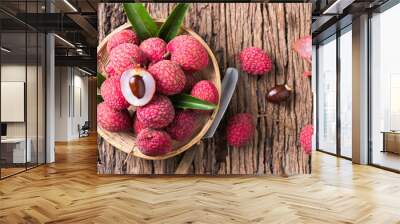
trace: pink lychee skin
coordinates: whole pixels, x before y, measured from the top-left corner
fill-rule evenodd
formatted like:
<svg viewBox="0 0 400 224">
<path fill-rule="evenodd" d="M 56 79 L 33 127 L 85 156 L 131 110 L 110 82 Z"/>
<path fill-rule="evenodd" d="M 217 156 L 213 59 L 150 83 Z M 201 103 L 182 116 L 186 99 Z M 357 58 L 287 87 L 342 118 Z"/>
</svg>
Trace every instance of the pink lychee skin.
<svg viewBox="0 0 400 224">
<path fill-rule="evenodd" d="M 135 116 L 133 127 L 134 132 L 136 135 L 140 133 L 140 131 L 144 129 L 145 128 L 147 127 L 141 122 L 139 122 L 141 121 L 137 119 L 137 116 Z"/>
<path fill-rule="evenodd" d="M 156 82 L 156 90 L 160 93 L 166 95 L 173 95 L 182 92 L 185 86 L 186 78 L 184 73 L 178 64 L 169 60 L 162 60 L 150 66 L 148 70 L 152 75 Z"/>
<path fill-rule="evenodd" d="M 312 138 L 314 130 L 314 129 L 313 125 L 306 125 L 301 129 L 300 136 L 300 143 L 303 150 L 305 154 L 311 154 L 312 150 Z"/>
<path fill-rule="evenodd" d="M 150 128 L 146 128 L 142 130 L 141 130 L 137 137 L 137 142 L 139 149 L 144 155 L 151 156 L 158 156 L 163 155 L 171 151 L 172 149 L 172 142 L 171 138 L 165 131 L 149 129 Z"/>
<path fill-rule="evenodd" d="M 110 107 L 104 102 L 101 103 L 97 105 L 97 121 L 100 127 L 108 131 L 115 132 L 125 131 L 129 129 L 132 123 L 131 119 L 127 110 L 123 110 L 121 111 L 115 110 Z"/>
<path fill-rule="evenodd" d="M 171 60 L 174 61 L 181 66 L 183 70 L 187 71 L 194 72 L 204 69 L 208 64 L 209 60 L 207 50 L 202 46 L 200 42 L 193 37 L 188 35 L 179 35 L 170 41 L 167 45 L 167 50 L 171 55 Z"/>
<path fill-rule="evenodd" d="M 141 43 L 139 47 L 149 62 L 154 63 L 159 61 L 163 59 L 163 58 L 166 53 L 166 45 L 165 41 L 160 38 L 154 37 L 155 38 L 150 38 L 145 40 Z"/>
<path fill-rule="evenodd" d="M 198 82 L 193 86 L 193 87 L 190 94 L 194 97 L 209 102 L 213 104 L 218 104 L 219 100 L 219 94 L 217 89 L 213 83 L 207 80 L 203 80 Z"/>
<path fill-rule="evenodd" d="M 113 77 L 106 79 L 103 83 L 100 89 L 100 93 L 105 103 L 113 109 L 118 110 L 122 110 L 128 108 L 130 105 L 125 99 L 122 93 L 120 85 L 120 79 L 117 77 Z"/>
<path fill-rule="evenodd" d="M 239 55 L 240 64 L 241 66 L 241 70 L 248 73 L 252 75 L 263 75 L 267 73 L 272 70 L 272 61 L 268 55 L 268 54 L 263 51 L 259 48 L 255 47 L 248 47 L 250 48 L 245 48 Z"/>
<path fill-rule="evenodd" d="M 123 30 L 113 35 L 109 41 L 107 43 L 107 51 L 109 54 L 112 50 L 112 49 L 121 44 L 125 43 L 129 43 L 138 45 L 139 43 L 139 39 L 134 31 L 130 29 L 125 29 L 127 30 Z"/>
<path fill-rule="evenodd" d="M 312 61 L 312 38 L 309 34 L 308 36 L 305 36 L 297 40 L 293 43 L 293 50 L 294 50 L 304 59 L 308 62 L 311 63 Z"/>
<path fill-rule="evenodd" d="M 239 113 L 230 118 L 228 122 L 226 138 L 229 145 L 235 147 L 240 147 L 244 146 L 250 141 L 253 136 L 255 131 L 255 127 L 253 123 L 253 118 L 252 114 L 248 113 Z"/>
<path fill-rule="evenodd" d="M 120 75 L 125 71 L 138 65 L 143 64 L 146 62 L 144 55 L 141 51 L 137 45 L 129 43 L 124 43 L 119 45 L 114 48 L 113 49 L 110 54 L 110 62 L 112 65 L 116 74 L 116 75 Z"/>
<path fill-rule="evenodd" d="M 196 115 L 193 111 L 187 110 L 182 110 L 184 111 L 179 111 L 177 112 L 175 117 L 171 124 L 166 128 L 167 133 L 174 139 L 178 141 L 182 141 L 186 140 L 193 135 L 194 132 L 197 119 L 196 120 Z"/>
<path fill-rule="evenodd" d="M 304 71 L 303 74 L 304 77 L 308 77 L 307 78 L 312 76 L 312 72 L 310 71 Z"/>
<path fill-rule="evenodd" d="M 173 120 L 175 115 L 175 111 L 171 101 L 168 97 L 160 95 L 156 95 L 149 103 L 144 106 L 137 108 L 136 115 L 139 120 L 147 127 L 156 129 L 163 128 L 169 125 Z"/>
<path fill-rule="evenodd" d="M 115 71 L 112 65 L 112 63 L 110 63 L 106 66 L 105 70 L 107 74 L 107 76 L 108 78 L 118 76 Z"/>
</svg>

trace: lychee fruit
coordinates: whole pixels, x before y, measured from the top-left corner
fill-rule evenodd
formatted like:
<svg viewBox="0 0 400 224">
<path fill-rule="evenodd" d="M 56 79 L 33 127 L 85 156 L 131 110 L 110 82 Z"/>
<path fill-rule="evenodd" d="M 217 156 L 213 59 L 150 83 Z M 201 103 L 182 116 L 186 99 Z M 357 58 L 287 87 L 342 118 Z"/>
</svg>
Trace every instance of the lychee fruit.
<svg viewBox="0 0 400 224">
<path fill-rule="evenodd" d="M 246 48 L 239 54 L 239 58 L 242 71 L 246 72 L 252 75 L 263 75 L 268 72 L 271 71 L 272 67 L 272 61 L 267 53 L 266 53 L 259 48 L 255 47 L 248 47 L 250 48 Z"/>
<path fill-rule="evenodd" d="M 112 77 L 117 76 L 117 75 L 112 65 L 112 63 L 108 63 L 106 67 L 105 68 L 105 72 L 107 73 L 107 77 L 109 78 Z"/>
<path fill-rule="evenodd" d="M 300 136 L 300 143 L 303 150 L 306 154 L 311 154 L 312 148 L 312 138 L 314 130 L 314 129 L 313 125 L 306 125 L 301 129 Z"/>
<path fill-rule="evenodd" d="M 120 81 L 118 77 L 113 77 L 106 79 L 101 86 L 100 91 L 100 93 L 105 103 L 112 108 L 116 110 L 120 110 L 128 108 L 130 104 L 126 101 L 122 93 L 120 85 Z"/>
<path fill-rule="evenodd" d="M 125 29 L 127 30 L 123 30 L 113 35 L 109 41 L 107 43 L 107 51 L 109 54 L 112 50 L 112 49 L 121 44 L 125 43 L 129 43 L 138 45 L 139 43 L 139 39 L 134 31 L 130 29 Z"/>
<path fill-rule="evenodd" d="M 133 127 L 134 132 L 136 135 L 140 133 L 140 131 L 144 129 L 145 128 L 147 127 L 138 119 L 137 120 L 137 116 L 135 116 Z"/>
<path fill-rule="evenodd" d="M 179 35 L 170 41 L 167 45 L 167 50 L 171 55 L 171 60 L 175 62 L 181 66 L 183 70 L 193 72 L 201 70 L 207 67 L 209 60 L 207 50 L 203 47 L 201 43 L 193 37 L 188 35 Z"/>
<path fill-rule="evenodd" d="M 171 138 L 165 131 L 149 129 L 150 128 L 146 128 L 142 130 L 141 130 L 137 137 L 137 144 L 139 149 L 144 155 L 151 156 L 158 156 L 163 155 L 171 151 L 172 151 L 172 142 Z"/>
<path fill-rule="evenodd" d="M 144 54 L 146 58 L 147 58 L 149 62 L 154 63 L 159 61 L 163 59 L 163 58 L 166 53 L 166 45 L 165 41 L 160 38 L 155 37 L 144 40 L 139 47 Z"/>
<path fill-rule="evenodd" d="M 104 102 L 97 105 L 97 121 L 100 127 L 108 131 L 115 132 L 125 131 L 129 129 L 132 123 L 131 119 L 127 110 L 126 109 L 121 111 L 115 110 L 113 109 Z"/>
<path fill-rule="evenodd" d="M 253 118 L 252 114 L 248 113 L 239 113 L 230 118 L 228 122 L 226 137 L 229 145 L 235 147 L 240 147 L 245 145 L 250 141 L 253 136 L 255 131 L 255 127 L 253 123 Z"/>
<path fill-rule="evenodd" d="M 190 92 L 193 87 L 195 84 L 197 80 L 194 74 L 187 72 L 185 72 L 186 79 L 185 86 L 183 90 L 185 92 Z"/>
<path fill-rule="evenodd" d="M 182 70 L 179 65 L 172 61 L 168 60 L 162 60 L 150 66 L 148 70 L 153 76 L 156 81 L 156 88 L 159 93 L 166 95 L 173 95 L 182 92 L 185 86 L 186 80 L 185 74 Z"/>
<path fill-rule="evenodd" d="M 175 111 L 171 101 L 168 97 L 160 95 L 156 95 L 149 103 L 144 106 L 137 108 L 136 113 L 137 118 L 147 127 L 152 128 L 158 129 L 159 128 L 163 128 L 169 125 L 173 120 L 175 115 Z"/>
<path fill-rule="evenodd" d="M 147 104 L 152 98 L 156 90 L 156 83 L 152 75 L 148 72 L 142 68 L 137 67 L 135 68 L 126 70 L 122 75 L 120 79 L 120 84 L 122 93 L 125 98 L 131 105 L 136 106 L 142 106 Z"/>
<path fill-rule="evenodd" d="M 311 63 L 312 61 L 312 37 L 309 35 L 301 38 L 294 42 L 292 47 L 300 56 L 308 62 Z"/>
<path fill-rule="evenodd" d="M 207 80 L 203 80 L 198 82 L 193 86 L 193 87 L 191 91 L 191 96 L 208 102 L 214 104 L 218 104 L 219 100 L 219 94 L 217 89 L 213 83 Z"/>
<path fill-rule="evenodd" d="M 304 77 L 311 77 L 312 76 L 312 72 L 310 71 L 304 71 L 303 74 Z"/>
<path fill-rule="evenodd" d="M 138 65 L 142 64 L 146 62 L 145 58 L 143 54 L 137 45 L 129 43 L 124 43 L 119 45 L 114 48 L 113 49 L 110 54 L 110 61 L 113 67 L 116 74 L 116 75 L 120 75 L 125 71 Z"/>
<path fill-rule="evenodd" d="M 194 112 L 189 110 L 183 110 L 177 112 L 175 117 L 171 124 L 166 128 L 167 133 L 174 139 L 179 141 L 183 141 L 192 136 L 195 130 L 196 120 L 197 122 L 196 116 Z"/>
</svg>

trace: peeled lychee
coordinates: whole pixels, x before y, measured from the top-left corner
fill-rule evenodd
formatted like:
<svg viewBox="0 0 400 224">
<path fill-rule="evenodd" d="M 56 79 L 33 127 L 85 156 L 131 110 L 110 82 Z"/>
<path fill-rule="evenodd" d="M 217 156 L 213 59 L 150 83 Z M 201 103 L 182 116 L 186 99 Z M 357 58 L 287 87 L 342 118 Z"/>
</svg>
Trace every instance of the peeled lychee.
<svg viewBox="0 0 400 224">
<path fill-rule="evenodd" d="M 272 61 L 268 55 L 268 54 L 263 51 L 259 48 L 255 47 L 248 47 L 250 48 L 246 48 L 240 53 L 239 57 L 242 71 L 246 72 L 253 75 L 263 75 L 268 72 L 271 71 L 272 67 Z"/>
<path fill-rule="evenodd" d="M 159 93 L 166 95 L 173 95 L 182 92 L 185 86 L 186 78 L 184 73 L 178 64 L 172 61 L 168 60 L 162 60 L 150 66 L 148 70 L 153 76 L 156 81 L 156 88 Z"/>
<path fill-rule="evenodd" d="M 169 42 L 167 46 L 167 50 L 171 55 L 171 60 L 174 61 L 181 66 L 183 70 L 193 72 L 201 70 L 207 66 L 209 60 L 207 50 L 203 47 L 201 43 L 193 37 L 188 35 L 181 35 L 176 37 Z"/>
<path fill-rule="evenodd" d="M 309 35 L 301 38 L 294 42 L 292 47 L 300 56 L 310 63 L 312 62 L 312 37 Z"/>
<path fill-rule="evenodd" d="M 123 110 L 121 111 L 115 110 L 110 107 L 104 102 L 100 103 L 97 107 L 97 121 L 100 127 L 106 130 L 113 132 L 125 131 L 129 129 L 132 123 L 131 119 L 127 110 Z"/>
<path fill-rule="evenodd" d="M 150 128 L 146 128 L 142 130 L 141 130 L 137 137 L 137 144 L 139 149 L 144 155 L 151 156 L 158 156 L 163 155 L 171 151 L 172 149 L 172 142 L 171 138 L 165 131 L 149 129 Z"/>
<path fill-rule="evenodd" d="M 113 35 L 111 38 L 107 43 L 107 52 L 111 52 L 113 48 L 114 48 L 119 45 L 125 43 L 130 43 L 138 45 L 139 43 L 139 39 L 134 31 L 130 29 L 125 29 L 127 30 L 123 30 Z"/>
<path fill-rule="evenodd" d="M 139 47 L 144 54 L 146 58 L 147 58 L 149 62 L 154 63 L 159 61 L 163 59 L 163 58 L 166 53 L 166 45 L 165 41 L 160 38 L 154 37 L 155 38 L 150 38 L 145 40 L 141 43 Z"/>
<path fill-rule="evenodd" d="M 166 128 L 167 133 L 174 139 L 179 141 L 183 141 L 192 136 L 195 130 L 196 120 L 196 116 L 194 112 L 189 110 L 185 110 L 177 112 L 175 117 L 171 124 Z"/>
<path fill-rule="evenodd" d="M 148 72 L 142 68 L 137 67 L 135 68 L 126 70 L 122 75 L 120 79 L 120 84 L 122 93 L 125 98 L 131 105 L 136 106 L 142 106 L 147 104 L 152 98 L 155 92 L 156 88 L 156 84 L 154 79 L 152 75 Z"/>
<path fill-rule="evenodd" d="M 173 106 L 169 98 L 165 96 L 160 95 L 156 95 L 149 103 L 144 106 L 137 108 L 136 115 L 137 117 L 146 127 L 158 129 L 159 128 L 163 128 L 169 125 L 173 120 L 175 115 L 175 111 Z"/>
<path fill-rule="evenodd" d="M 112 65 L 116 74 L 116 75 L 120 75 L 125 71 L 138 65 L 145 63 L 145 58 L 138 46 L 130 43 L 123 43 L 113 48 L 110 54 L 110 62 Z"/>
<path fill-rule="evenodd" d="M 314 130 L 313 125 L 306 125 L 301 129 L 300 136 L 300 143 L 303 150 L 306 154 L 311 154 L 312 148 L 312 138 Z"/>
<path fill-rule="evenodd" d="M 240 147 L 245 145 L 250 141 L 253 136 L 255 131 L 255 127 L 253 123 L 253 116 L 249 113 L 239 113 L 230 118 L 228 122 L 226 138 L 229 145 L 235 147 Z"/>
<path fill-rule="evenodd" d="M 141 121 L 136 118 L 138 117 L 135 117 L 133 127 L 134 132 L 136 135 L 140 133 L 140 131 L 144 129 L 145 128 L 147 127 L 141 122 L 139 122 Z"/>
<path fill-rule="evenodd" d="M 116 110 L 120 110 L 128 108 L 130 104 L 126 101 L 121 91 L 120 82 L 119 78 L 117 77 L 113 77 L 106 79 L 103 83 L 100 89 L 100 93 L 105 103 L 112 108 Z"/>
<path fill-rule="evenodd" d="M 194 85 L 191 91 L 191 94 L 192 96 L 205 101 L 209 102 L 213 104 L 218 104 L 219 100 L 219 94 L 217 89 L 213 83 L 207 80 L 203 80 L 201 81 L 200 81 Z"/>
</svg>

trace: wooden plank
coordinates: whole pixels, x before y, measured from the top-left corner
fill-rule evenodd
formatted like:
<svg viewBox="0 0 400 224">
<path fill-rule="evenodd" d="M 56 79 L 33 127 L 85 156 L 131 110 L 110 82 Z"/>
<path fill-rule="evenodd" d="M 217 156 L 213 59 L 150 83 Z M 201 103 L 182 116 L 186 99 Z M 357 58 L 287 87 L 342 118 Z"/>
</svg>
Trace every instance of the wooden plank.
<svg viewBox="0 0 400 224">
<path fill-rule="evenodd" d="M 291 48 L 293 42 L 303 36 L 310 35 L 311 29 L 311 4 L 295 3 L 243 3 L 239 4 L 227 3 L 196 3 L 192 4 L 184 22 L 185 26 L 190 27 L 207 42 L 217 58 L 222 74 L 227 67 L 239 67 L 238 54 L 243 48 L 253 46 L 260 47 L 269 53 L 274 63 L 274 68 L 270 73 L 260 77 L 255 77 L 241 72 L 237 88 L 227 112 L 214 138 L 203 141 L 199 144 L 194 146 L 191 151 L 160 162 L 155 162 L 132 157 L 127 162 L 126 167 L 117 165 L 126 156 L 120 156 L 118 150 L 110 146 L 106 148 L 107 142 L 101 141 L 99 155 L 102 164 L 97 172 L 101 173 L 146 174 L 173 174 L 177 172 L 181 173 L 183 168 L 189 174 L 210 174 L 214 175 L 245 174 L 257 174 L 292 175 L 297 174 L 310 173 L 311 169 L 309 162 L 311 158 L 303 153 L 300 146 L 298 137 L 301 129 L 304 125 L 312 123 L 312 96 L 310 79 L 303 77 L 302 73 L 312 67 L 296 54 Z M 256 125 L 257 131 L 249 145 L 239 148 L 234 148 L 227 146 L 225 138 L 225 129 L 228 117 L 241 112 L 251 112 L 256 118 Z M 127 21 L 120 4 L 110 3 L 101 3 L 99 10 L 99 42 L 111 32 Z M 285 103 L 276 105 L 266 102 L 265 96 L 268 91 L 276 85 L 285 83 L 293 88 L 295 94 L 291 100 Z M 145 5 L 154 18 L 165 18 L 174 7 L 175 3 L 150 3 Z M 178 165 L 183 157 L 186 164 Z"/>
</svg>

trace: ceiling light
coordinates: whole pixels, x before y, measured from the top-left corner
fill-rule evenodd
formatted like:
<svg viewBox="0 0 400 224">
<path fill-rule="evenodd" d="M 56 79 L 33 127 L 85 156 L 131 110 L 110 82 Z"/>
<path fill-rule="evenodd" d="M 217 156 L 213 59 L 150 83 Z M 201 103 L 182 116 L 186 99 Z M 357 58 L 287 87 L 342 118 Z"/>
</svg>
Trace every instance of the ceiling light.
<svg viewBox="0 0 400 224">
<path fill-rule="evenodd" d="M 10 53 L 12 51 L 6 48 L 2 47 L 0 48 L 2 52 L 3 51 L 7 53 Z"/>
<path fill-rule="evenodd" d="M 85 70 L 78 67 L 78 71 L 79 70 L 84 73 L 91 76 L 92 74 L 89 72 Z"/>
<path fill-rule="evenodd" d="M 78 12 L 77 8 L 76 8 L 67 0 L 63 0 L 65 4 L 67 4 L 73 11 Z"/>
<path fill-rule="evenodd" d="M 73 48 L 75 48 L 75 45 L 65 39 L 60 36 L 56 34 L 53 35 L 63 42 Z"/>
<path fill-rule="evenodd" d="M 342 14 L 344 9 L 346 8 L 354 2 L 356 0 L 337 0 L 325 10 L 324 11 L 322 14 L 324 15 L 335 14 Z"/>
</svg>

